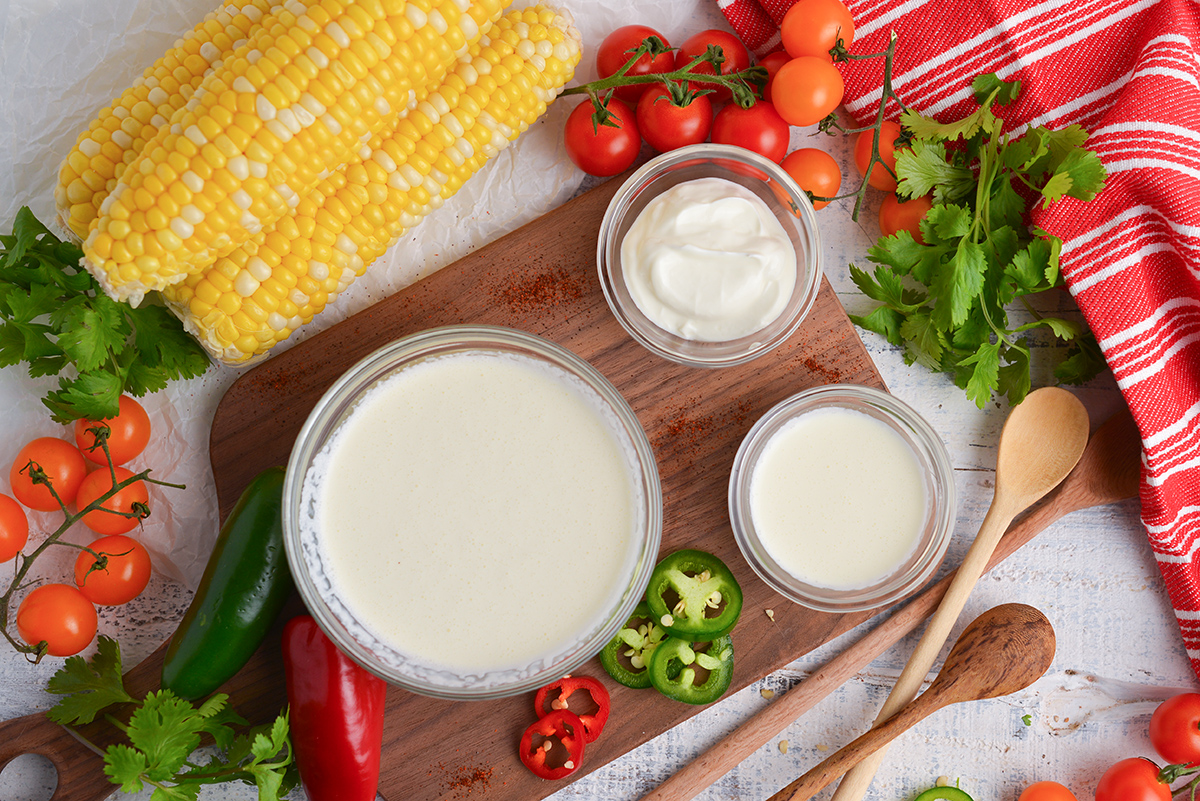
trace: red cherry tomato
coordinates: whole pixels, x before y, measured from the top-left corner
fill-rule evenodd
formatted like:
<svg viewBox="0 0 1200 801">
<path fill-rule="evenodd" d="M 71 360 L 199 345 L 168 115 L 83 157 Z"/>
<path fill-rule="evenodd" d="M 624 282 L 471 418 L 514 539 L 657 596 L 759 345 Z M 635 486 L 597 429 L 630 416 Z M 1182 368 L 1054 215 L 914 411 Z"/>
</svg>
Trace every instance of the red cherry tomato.
<svg viewBox="0 0 1200 801">
<path fill-rule="evenodd" d="M 879 218 L 880 229 L 883 236 L 890 236 L 901 230 L 907 230 L 917 242 L 925 243 L 920 228 L 920 223 L 932 207 L 932 197 L 928 195 L 903 201 L 894 194 L 887 194 L 880 207 Z"/>
<path fill-rule="evenodd" d="M 652 28 L 641 25 L 628 25 L 616 29 L 605 38 L 597 50 L 597 69 L 600 79 L 614 74 L 626 63 L 643 40 L 651 36 L 657 37 L 669 48 L 670 44 L 664 36 Z M 674 52 L 667 52 L 656 56 L 652 61 L 648 54 L 641 56 L 625 75 L 640 75 L 669 72 L 674 68 Z M 636 103 L 645 90 L 655 84 L 637 84 L 617 87 L 615 96 L 631 104 Z"/>
<path fill-rule="evenodd" d="M 95 447 L 95 435 L 88 429 L 93 429 L 100 423 L 106 424 L 110 430 L 107 443 L 114 465 L 124 464 L 139 455 L 148 443 L 151 431 L 150 420 L 143 407 L 131 397 L 123 394 L 119 400 L 118 416 L 101 421 L 77 420 L 74 428 L 76 444 L 87 459 L 99 465 L 107 465 L 104 449 Z"/>
<path fill-rule="evenodd" d="M 1156 764 L 1144 758 L 1135 757 L 1118 761 L 1104 773 L 1097 784 L 1095 792 L 1095 801 L 1170 801 L 1172 797 L 1170 786 L 1159 781 L 1158 776 L 1159 769 Z"/>
<path fill-rule="evenodd" d="M 97 634 L 98 618 L 95 608 L 77 588 L 63 584 L 47 584 L 33 590 L 27 595 L 18 608 L 16 621 L 19 636 L 31 646 L 44 641 L 48 644 L 47 653 L 53 656 L 70 656 L 82 651 Z"/>
<path fill-rule="evenodd" d="M 1066 787 L 1056 782 L 1050 781 L 1041 781 L 1033 784 L 1026 788 L 1021 794 L 1018 801 L 1077 801 L 1076 796 Z"/>
<path fill-rule="evenodd" d="M 615 98 L 609 101 L 608 108 L 617 126 L 605 125 L 594 126 L 592 120 L 593 106 L 587 99 L 574 109 L 566 122 L 564 135 L 567 153 L 576 166 L 589 174 L 602 177 L 614 175 L 628 169 L 636 159 L 641 147 L 641 138 L 633 110 L 622 101 Z"/>
<path fill-rule="evenodd" d="M 134 503 L 148 504 L 148 494 L 144 482 L 137 481 L 122 488 L 102 503 L 101 507 L 85 514 L 82 519 L 83 523 L 94 532 L 109 535 L 126 533 L 138 525 L 139 517 L 126 517 L 112 512 L 135 512 Z M 99 469 L 89 474 L 80 486 L 76 506 L 82 510 L 115 486 L 108 469 Z M 133 476 L 133 471 L 117 466 L 114 470 L 118 484 Z"/>
<path fill-rule="evenodd" d="M 75 564 L 75 584 L 90 602 L 97 605 L 121 605 L 136 598 L 147 586 L 151 572 L 151 562 L 146 549 L 137 541 L 122 535 L 111 535 L 96 540 L 88 546 L 92 551 L 107 555 L 107 563 L 104 569 L 90 570 L 96 563 L 96 558 L 86 551 L 81 551 Z"/>
<path fill-rule="evenodd" d="M 780 115 L 790 124 L 803 127 L 817 124 L 836 109 L 841 104 L 844 93 L 844 84 L 838 69 L 827 60 L 812 56 L 802 56 L 790 60 L 779 68 L 772 85 L 772 98 Z"/>
<path fill-rule="evenodd" d="M 882 162 L 874 165 L 868 178 L 868 185 L 889 192 L 894 192 L 897 186 L 897 181 L 893 174 L 896 168 L 895 142 L 901 136 L 902 130 L 900 124 L 890 121 L 884 121 L 880 127 L 879 150 Z M 859 134 L 854 146 L 854 158 L 860 174 L 865 176 L 867 164 L 870 159 L 874 131 L 868 130 Z"/>
<path fill-rule="evenodd" d="M 712 107 L 707 95 L 696 96 L 687 106 L 681 107 L 674 105 L 671 100 L 670 90 L 666 86 L 660 85 L 650 89 L 644 93 L 638 103 L 636 114 L 639 129 L 646 142 L 659 152 L 666 152 L 685 145 L 701 143 L 707 139 L 713 123 Z"/>
<path fill-rule="evenodd" d="M 0 494 L 0 563 L 6 562 L 14 558 L 26 544 L 28 537 L 28 520 L 24 510 L 13 498 L 5 494 Z"/>
<path fill-rule="evenodd" d="M 709 44 L 721 47 L 724 57 L 720 75 L 743 71 L 750 66 L 750 56 L 744 45 L 734 34 L 718 29 L 709 29 L 698 33 L 688 38 L 675 54 L 675 69 L 682 69 L 696 57 L 704 54 Z M 727 88 L 691 81 L 692 89 L 714 88 L 714 93 L 709 96 L 714 104 L 730 101 L 732 94 Z M 711 63 L 702 63 L 693 70 L 696 74 L 715 74 Z"/>
<path fill-rule="evenodd" d="M 777 163 L 783 159 L 789 145 L 790 129 L 771 103 L 760 101 L 745 109 L 735 104 L 726 105 L 714 118 L 711 136 L 713 143 L 735 145 L 754 151 Z"/>
<path fill-rule="evenodd" d="M 786 13 L 780 25 L 781 35 L 785 50 L 793 57 L 812 56 L 830 60 L 829 52 L 840 37 L 847 49 L 854 42 L 855 28 L 850 12 L 840 0 L 798 0 Z"/>
<path fill-rule="evenodd" d="M 1200 765 L 1200 693 L 1183 693 L 1164 701 L 1154 712 L 1149 725 L 1149 737 L 1160 757 L 1172 764 Z"/>
<path fill-rule="evenodd" d="M 794 151 L 786 156 L 781 163 L 782 168 L 792 177 L 801 188 L 819 197 L 833 197 L 837 194 L 842 178 L 839 166 L 832 156 L 822 150 L 814 148 L 802 148 Z M 814 201 L 813 206 L 817 211 L 828 205 L 829 201 Z"/>
<path fill-rule="evenodd" d="M 55 491 L 64 504 L 69 504 L 73 501 L 87 471 L 86 460 L 77 448 L 64 440 L 51 437 L 43 437 L 31 441 L 19 452 L 10 470 L 10 483 L 14 497 L 27 507 L 41 511 L 55 511 L 60 508 L 51 491 L 43 484 L 33 484 L 27 466 L 31 461 L 37 464 L 50 480 Z"/>
<path fill-rule="evenodd" d="M 767 82 L 762 95 L 763 99 L 771 102 L 771 95 L 773 80 L 779 69 L 782 65 L 792 58 L 784 50 L 771 53 L 759 60 L 758 65 L 767 69 Z"/>
</svg>

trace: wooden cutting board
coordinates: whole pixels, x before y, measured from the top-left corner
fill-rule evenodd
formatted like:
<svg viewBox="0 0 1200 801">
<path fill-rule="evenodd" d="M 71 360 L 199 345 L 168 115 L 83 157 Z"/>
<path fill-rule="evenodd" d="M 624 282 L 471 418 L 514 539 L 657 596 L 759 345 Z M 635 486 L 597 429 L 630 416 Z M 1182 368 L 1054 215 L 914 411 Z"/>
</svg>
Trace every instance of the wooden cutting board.
<svg viewBox="0 0 1200 801">
<path fill-rule="evenodd" d="M 802 328 L 780 348 L 746 365 L 713 370 L 683 367 L 654 356 L 631 339 L 608 310 L 595 270 L 596 239 L 603 212 L 621 182 L 615 178 L 391 297 L 250 370 L 231 387 L 218 406 L 211 433 L 210 452 L 223 520 L 251 478 L 270 465 L 284 464 L 306 416 L 329 385 L 358 359 L 402 335 L 441 325 L 471 323 L 510 326 L 556 341 L 590 362 L 621 391 L 644 426 L 657 458 L 664 498 L 663 554 L 688 546 L 714 552 L 733 569 L 746 595 L 743 614 L 735 633 L 734 690 L 746 686 L 870 617 L 871 613 L 840 615 L 811 612 L 775 594 L 750 570 L 733 541 L 726 505 L 728 475 L 738 446 L 754 422 L 775 403 L 805 388 L 832 383 L 884 384 L 827 280 Z M 519 763 L 516 746 L 523 730 L 535 719 L 531 694 L 495 701 L 451 702 L 429 699 L 394 688 L 389 691 L 380 792 L 389 801 L 466 798 L 485 795 L 491 801 L 542 799 L 566 784 L 538 780 Z M 588 747 L 581 775 L 601 766 L 694 715 L 700 709 L 668 700 L 651 690 L 633 691 L 613 683 L 595 660 L 582 671 L 603 679 L 612 692 L 612 714 L 600 739 Z M 60 770 L 57 798 L 85 801 L 104 798 L 109 792 L 97 757 L 39 714 L 0 725 L 0 766 L 14 755 L 31 751 L 47 754 Z M 266 642 L 247 667 L 224 687 L 235 707 L 253 722 L 273 717 L 285 701 L 277 635 Z M 158 686 L 162 648 L 128 674 L 128 682 L 140 691 Z M 531 576 L 530 581 L 553 581 L 553 576 Z"/>
</svg>

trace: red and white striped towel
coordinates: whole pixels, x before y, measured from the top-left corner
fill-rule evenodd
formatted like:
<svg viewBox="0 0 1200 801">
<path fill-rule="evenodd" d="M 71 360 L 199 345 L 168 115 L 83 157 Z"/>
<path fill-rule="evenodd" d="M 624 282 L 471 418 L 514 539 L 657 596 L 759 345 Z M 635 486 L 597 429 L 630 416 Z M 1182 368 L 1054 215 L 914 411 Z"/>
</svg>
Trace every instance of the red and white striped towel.
<svg viewBox="0 0 1200 801">
<path fill-rule="evenodd" d="M 1184 0 L 848 0 L 858 30 L 852 53 L 883 51 L 890 30 L 899 35 L 893 85 L 908 106 L 949 121 L 973 109 L 969 86 L 975 75 L 991 72 L 1023 81 L 1021 101 L 1001 111 L 1015 131 L 1025 124 L 1060 127 L 1077 122 L 1093 133 L 1088 145 L 1099 154 L 1109 173 L 1106 189 L 1089 204 L 1068 199 L 1034 215 L 1034 222 L 1063 239 L 1062 266 L 1067 283 L 1095 333 L 1139 427 L 1143 439 L 1142 518 L 1167 587 L 1194 670 L 1200 675 L 1200 398 L 1200 4 Z M 727 18 L 750 48 L 760 55 L 778 47 L 777 23 L 794 0 L 717 0 Z M 862 121 L 878 111 L 882 59 L 844 65 L 847 110 Z"/>
</svg>

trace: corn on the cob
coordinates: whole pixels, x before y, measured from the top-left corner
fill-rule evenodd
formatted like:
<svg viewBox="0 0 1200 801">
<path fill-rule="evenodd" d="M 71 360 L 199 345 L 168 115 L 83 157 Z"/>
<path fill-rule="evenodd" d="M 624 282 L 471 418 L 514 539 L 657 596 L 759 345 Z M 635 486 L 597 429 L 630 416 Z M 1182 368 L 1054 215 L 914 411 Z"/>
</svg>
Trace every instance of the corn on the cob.
<svg viewBox="0 0 1200 801">
<path fill-rule="evenodd" d="M 61 165 L 55 193 L 59 221 L 64 230 L 83 240 L 105 197 L 112 191 L 125 169 L 197 90 L 206 74 L 225 57 L 246 41 L 265 16 L 271 16 L 276 0 L 232 0 L 210 14 L 157 61 L 128 89 L 100 113 L 77 139 L 75 146 Z"/>
<path fill-rule="evenodd" d="M 491 157 L 535 121 L 569 81 L 580 56 L 579 34 L 567 13 L 540 6 L 508 13 L 457 66 L 440 87 L 399 122 L 392 137 L 376 137 L 364 148 L 362 162 L 330 176 L 288 216 L 199 275 L 193 275 L 163 291 L 168 304 L 212 354 L 225 363 L 244 364 L 266 353 L 335 299 L 377 256 L 452 194 Z"/>
<path fill-rule="evenodd" d="M 326 176 L 346 163 L 361 145 L 398 117 L 424 83 L 436 84 L 501 10 L 500 0 L 286 0 L 271 25 L 265 25 L 206 79 L 182 112 L 147 145 L 103 203 L 84 246 L 89 268 L 110 295 L 137 304 L 146 291 L 165 287 L 208 265 L 284 215 Z"/>
</svg>

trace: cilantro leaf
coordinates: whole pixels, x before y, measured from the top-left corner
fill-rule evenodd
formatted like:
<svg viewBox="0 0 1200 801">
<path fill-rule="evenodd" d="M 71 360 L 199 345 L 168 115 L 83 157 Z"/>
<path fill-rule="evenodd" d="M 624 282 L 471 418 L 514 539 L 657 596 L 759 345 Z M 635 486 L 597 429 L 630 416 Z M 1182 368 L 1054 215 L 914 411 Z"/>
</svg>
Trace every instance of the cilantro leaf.
<svg viewBox="0 0 1200 801">
<path fill-rule="evenodd" d="M 907 363 L 918 363 L 932 370 L 939 370 L 946 345 L 945 336 L 933 323 L 929 314 L 916 314 L 907 318 L 901 327 L 900 332 L 906 344 L 905 358 Z"/>
<path fill-rule="evenodd" d="M 199 724 L 201 719 L 191 704 L 166 690 L 149 693 L 144 702 L 131 716 L 126 729 L 131 744 L 146 756 L 144 772 L 147 778 L 156 781 L 167 781 L 184 766 L 187 758 L 200 744 Z"/>
<path fill-rule="evenodd" d="M 973 80 L 972 85 L 973 94 L 977 103 L 984 105 L 992 101 L 1005 105 L 1009 105 L 1016 100 L 1020 92 L 1021 84 L 1019 80 L 1008 82 L 1001 79 L 993 73 L 978 76 Z"/>
<path fill-rule="evenodd" d="M 964 166 L 947 161 L 947 151 L 944 143 L 916 140 L 910 147 L 896 151 L 898 183 L 897 194 L 907 197 L 919 197 L 933 193 L 935 202 L 957 202 L 974 193 L 976 180 L 972 172 Z"/>
<path fill-rule="evenodd" d="M 1031 382 L 1029 358 L 1029 352 L 1021 348 L 1011 347 L 1006 354 L 1006 363 L 999 368 L 997 392 L 1007 397 L 1009 404 L 1014 406 L 1020 403 L 1031 389 Z"/>
<path fill-rule="evenodd" d="M 139 792 L 143 787 L 143 778 L 147 765 L 146 756 L 139 751 L 124 744 L 114 744 L 108 748 L 105 754 L 105 762 L 104 773 L 115 783 L 120 785 L 122 791 L 128 793 Z"/>
<path fill-rule="evenodd" d="M 886 306 L 880 306 L 865 316 L 848 315 L 851 322 L 860 327 L 883 336 L 891 344 L 897 346 L 902 344 L 900 329 L 905 318 L 903 314 Z"/>
<path fill-rule="evenodd" d="M 939 298 L 932 315 L 934 323 L 945 330 L 963 324 L 976 301 L 983 285 L 985 262 L 983 250 L 978 244 L 965 238 L 960 241 L 955 258 L 934 280 L 931 292 Z"/>
<path fill-rule="evenodd" d="M 1000 342 L 982 344 L 975 353 L 959 361 L 959 367 L 973 366 L 970 377 L 966 385 L 967 396 L 976 403 L 981 410 L 999 385 L 999 360 Z"/>
<path fill-rule="evenodd" d="M 49 681 L 47 691 L 53 694 L 65 696 L 46 713 L 51 720 L 61 724 L 84 724 L 92 722 L 99 712 L 115 704 L 135 701 L 125 690 L 122 679 L 120 650 L 116 641 L 105 635 L 99 635 L 97 652 L 88 661 L 79 656 L 69 657 Z"/>
</svg>

